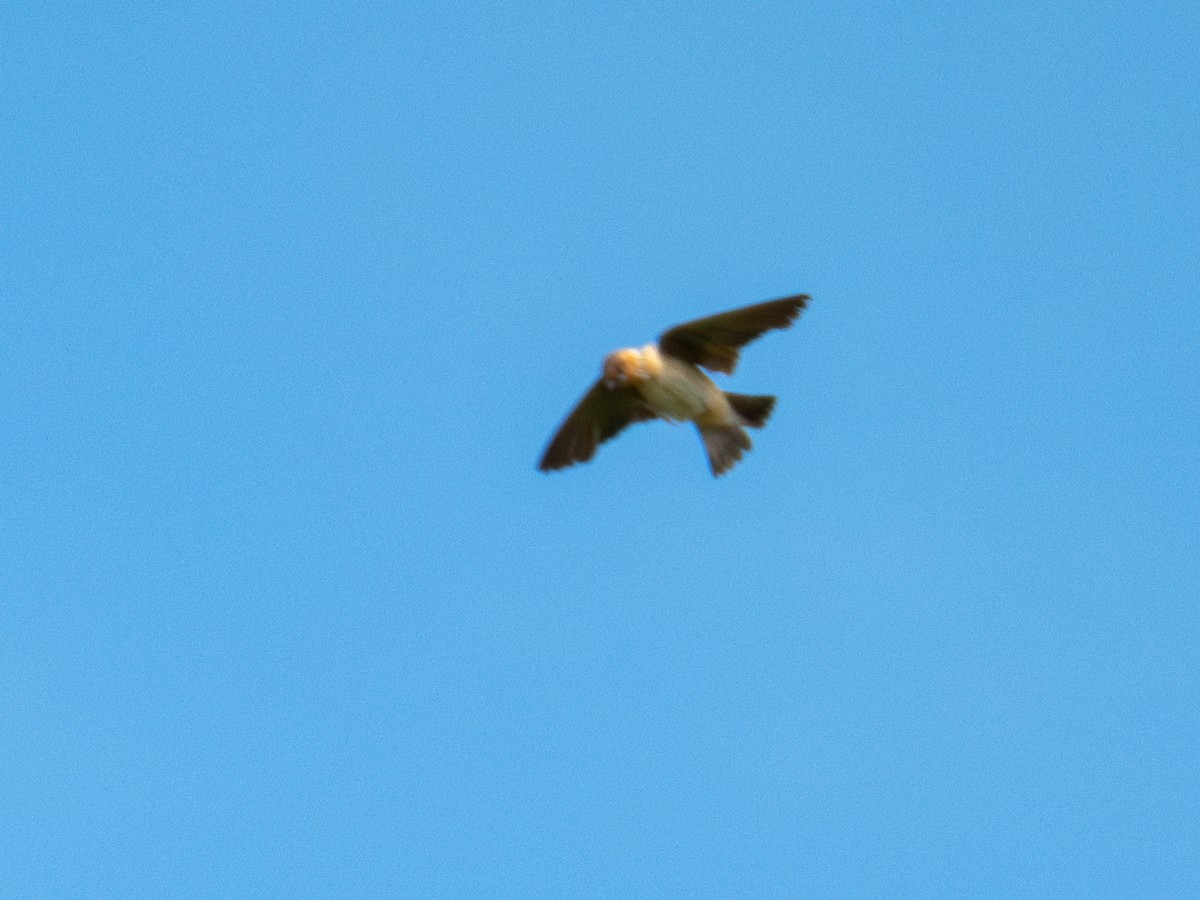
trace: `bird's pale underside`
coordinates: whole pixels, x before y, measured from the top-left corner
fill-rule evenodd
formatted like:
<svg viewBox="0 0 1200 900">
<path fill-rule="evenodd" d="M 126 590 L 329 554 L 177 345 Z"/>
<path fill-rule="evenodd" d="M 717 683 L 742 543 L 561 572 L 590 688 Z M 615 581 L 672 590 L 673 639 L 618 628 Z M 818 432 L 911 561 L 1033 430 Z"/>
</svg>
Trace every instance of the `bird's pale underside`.
<svg viewBox="0 0 1200 900">
<path fill-rule="evenodd" d="M 689 421 L 697 425 L 714 477 L 728 471 L 752 445 L 746 427 L 762 428 L 774 406 L 776 397 L 745 395 L 722 391 L 701 369 L 733 374 L 741 348 L 767 331 L 789 327 L 806 307 L 809 295 L 795 295 L 734 310 L 678 325 L 661 334 L 657 344 L 616 350 L 605 358 L 600 379 L 589 389 L 552 438 L 538 466 L 541 471 L 557 470 L 592 459 L 598 446 L 632 424 L 659 418 L 671 421 Z"/>
</svg>

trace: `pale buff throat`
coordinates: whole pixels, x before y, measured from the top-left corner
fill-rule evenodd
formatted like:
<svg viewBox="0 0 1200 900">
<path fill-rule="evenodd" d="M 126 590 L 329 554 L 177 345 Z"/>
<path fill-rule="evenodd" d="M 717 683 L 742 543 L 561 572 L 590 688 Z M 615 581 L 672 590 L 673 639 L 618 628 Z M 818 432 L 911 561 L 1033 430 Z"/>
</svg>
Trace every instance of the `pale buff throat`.
<svg viewBox="0 0 1200 900">
<path fill-rule="evenodd" d="M 630 384 L 636 384 L 660 377 L 663 371 L 663 363 L 657 347 L 653 344 L 648 344 L 640 349 L 626 348 L 615 351 L 605 358 L 603 366 L 603 381 L 610 389 Z"/>
</svg>

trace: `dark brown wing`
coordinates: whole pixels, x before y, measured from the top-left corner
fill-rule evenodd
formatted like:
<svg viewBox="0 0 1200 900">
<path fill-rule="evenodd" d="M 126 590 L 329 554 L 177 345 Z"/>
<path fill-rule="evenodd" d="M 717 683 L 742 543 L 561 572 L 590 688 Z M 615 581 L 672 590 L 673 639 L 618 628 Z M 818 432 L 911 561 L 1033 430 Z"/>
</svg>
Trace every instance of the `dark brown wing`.
<svg viewBox="0 0 1200 900">
<path fill-rule="evenodd" d="M 656 414 L 646 405 L 633 387 L 621 387 L 611 390 L 598 380 L 580 401 L 561 426 L 549 444 L 538 466 L 541 471 L 557 470 L 591 459 L 600 444 L 615 436 L 630 424 L 656 418 Z"/>
<path fill-rule="evenodd" d="M 738 361 L 739 349 L 769 330 L 789 327 L 804 309 L 810 297 L 802 294 L 762 303 L 677 325 L 661 335 L 658 345 L 661 351 L 674 357 L 714 371 L 732 374 Z"/>
</svg>

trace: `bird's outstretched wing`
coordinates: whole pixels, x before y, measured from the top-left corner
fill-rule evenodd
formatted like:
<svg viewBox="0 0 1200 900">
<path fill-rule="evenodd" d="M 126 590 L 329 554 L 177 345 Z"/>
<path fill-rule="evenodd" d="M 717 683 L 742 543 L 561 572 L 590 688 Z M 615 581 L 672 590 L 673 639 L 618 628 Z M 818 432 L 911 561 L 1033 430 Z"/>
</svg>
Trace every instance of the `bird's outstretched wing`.
<svg viewBox="0 0 1200 900">
<path fill-rule="evenodd" d="M 678 325 L 663 333 L 659 340 L 659 349 L 671 356 L 714 371 L 732 374 L 738 361 L 739 349 L 769 330 L 789 327 L 804 309 L 809 299 L 808 295 L 800 294 L 737 309 Z"/>
<path fill-rule="evenodd" d="M 620 387 L 610 390 L 600 379 L 582 398 L 551 440 L 538 465 L 541 471 L 557 470 L 592 459 L 599 445 L 615 436 L 629 425 L 656 418 L 656 413 L 647 406 L 633 387 Z"/>
</svg>

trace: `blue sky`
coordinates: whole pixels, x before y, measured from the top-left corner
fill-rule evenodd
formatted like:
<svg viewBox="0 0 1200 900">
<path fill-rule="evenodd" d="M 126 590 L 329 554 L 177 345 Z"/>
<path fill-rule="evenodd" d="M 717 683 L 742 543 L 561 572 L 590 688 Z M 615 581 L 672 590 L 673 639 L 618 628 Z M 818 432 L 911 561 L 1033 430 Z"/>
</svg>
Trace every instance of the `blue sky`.
<svg viewBox="0 0 1200 900">
<path fill-rule="evenodd" d="M 1185 3 L 938 4 L 303 4 L 11 5 L 0 15 L 0 239 L 0 547 L 1 893 L 14 896 L 1196 896 L 1200 889 L 1199 569 L 1200 23 Z M 796 326 L 753 345 L 729 387 L 780 395 L 776 414 L 738 469 L 714 482 L 692 430 L 658 423 L 634 427 L 585 466 L 546 476 L 534 468 L 547 439 L 614 347 L 643 343 L 678 321 L 803 290 L 814 302 Z"/>
</svg>

